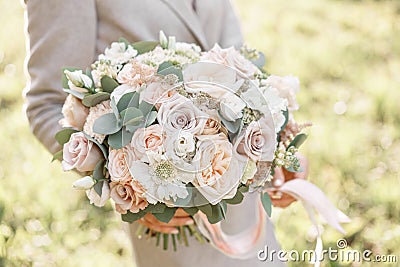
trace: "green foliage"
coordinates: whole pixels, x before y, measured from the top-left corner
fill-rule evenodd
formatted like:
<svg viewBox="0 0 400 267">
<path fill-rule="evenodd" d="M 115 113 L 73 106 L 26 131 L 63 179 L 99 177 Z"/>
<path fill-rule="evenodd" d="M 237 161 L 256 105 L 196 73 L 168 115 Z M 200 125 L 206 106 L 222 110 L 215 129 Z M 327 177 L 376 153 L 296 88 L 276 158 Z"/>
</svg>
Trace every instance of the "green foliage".
<svg viewBox="0 0 400 267">
<path fill-rule="evenodd" d="M 65 128 L 56 133 L 55 138 L 60 145 L 63 145 L 69 141 L 72 134 L 77 132 L 77 130 L 70 128 Z"/>
<path fill-rule="evenodd" d="M 109 100 L 110 98 L 110 93 L 104 92 L 97 92 L 99 93 L 85 95 L 82 100 L 83 105 L 88 106 L 86 107 L 91 107 L 95 106 L 100 103 L 106 100 Z"/>
<path fill-rule="evenodd" d="M 260 195 L 261 200 L 262 204 L 263 207 L 265 211 L 268 215 L 270 217 L 271 217 L 272 209 L 272 203 L 269 194 L 266 192 L 262 192 Z"/>
<path fill-rule="evenodd" d="M 300 134 L 296 135 L 296 136 L 288 146 L 288 149 L 293 146 L 297 148 L 298 148 L 304 143 L 307 138 L 307 135 L 302 133 L 303 134 Z"/>
<path fill-rule="evenodd" d="M 111 94 L 114 90 L 115 88 L 119 86 L 119 83 L 114 79 L 106 75 L 101 78 L 101 86 L 104 92 L 110 93 Z"/>
<path fill-rule="evenodd" d="M 151 41 L 140 41 L 142 42 L 138 42 L 131 44 L 133 48 L 137 50 L 138 52 L 138 54 L 142 54 L 148 52 L 152 50 L 158 45 L 159 45 L 159 42 Z"/>
</svg>

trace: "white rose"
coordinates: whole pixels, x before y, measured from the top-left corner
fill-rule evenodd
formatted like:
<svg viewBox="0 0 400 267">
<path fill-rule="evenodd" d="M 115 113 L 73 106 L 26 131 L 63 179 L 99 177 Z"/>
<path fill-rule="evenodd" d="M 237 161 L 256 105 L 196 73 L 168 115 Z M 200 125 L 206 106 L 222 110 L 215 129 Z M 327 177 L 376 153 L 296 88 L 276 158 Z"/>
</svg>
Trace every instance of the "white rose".
<svg viewBox="0 0 400 267">
<path fill-rule="evenodd" d="M 90 204 L 94 204 L 95 206 L 100 207 L 104 206 L 106 202 L 110 197 L 110 189 L 109 184 L 108 182 L 104 182 L 102 188 L 102 192 L 100 197 L 93 187 L 92 188 L 86 191 L 86 194 L 89 200 L 90 200 Z"/>
<path fill-rule="evenodd" d="M 178 94 L 172 96 L 170 101 L 163 103 L 158 111 L 157 115 L 157 119 L 163 128 L 164 131 L 171 133 L 175 133 L 179 131 L 187 131 L 193 134 L 200 134 L 203 130 L 206 122 L 209 116 L 200 110 L 188 99 Z"/>
<path fill-rule="evenodd" d="M 242 111 L 246 106 L 245 102 L 239 97 L 233 93 L 227 92 L 221 97 L 220 108 L 220 112 L 223 118 L 224 118 L 229 121 L 234 121 L 237 119 L 241 118 L 243 115 Z"/>
<path fill-rule="evenodd" d="M 281 77 L 274 75 L 270 75 L 264 82 L 266 86 L 269 86 L 274 88 L 277 90 L 280 97 L 286 99 L 288 103 L 288 109 L 291 111 L 300 109 L 299 108 L 299 106 L 296 100 L 296 95 L 300 90 L 299 81 L 297 77 L 289 76 Z"/>
</svg>

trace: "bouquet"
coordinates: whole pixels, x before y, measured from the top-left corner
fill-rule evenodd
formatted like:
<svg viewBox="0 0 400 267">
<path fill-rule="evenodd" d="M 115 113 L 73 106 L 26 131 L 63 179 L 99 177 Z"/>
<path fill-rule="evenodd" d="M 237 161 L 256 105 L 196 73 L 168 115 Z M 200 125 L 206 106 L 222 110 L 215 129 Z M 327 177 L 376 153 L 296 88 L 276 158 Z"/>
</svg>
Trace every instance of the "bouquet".
<svg viewBox="0 0 400 267">
<path fill-rule="evenodd" d="M 72 184 L 75 188 L 84 189 L 91 203 L 101 208 L 110 198 L 124 221 L 132 223 L 150 212 L 160 221 L 167 222 L 173 217 L 177 209 L 181 208 L 196 219 L 196 225 L 179 227 L 178 233 L 170 236 L 175 250 L 177 240 L 187 245 L 187 234 L 194 235 L 201 243 L 205 240 L 217 244 L 212 235 L 213 227 L 223 220 L 231 205 L 239 204 L 248 192 L 259 192 L 262 207 L 271 215 L 271 198 L 265 190 L 272 178 L 274 168 L 282 167 L 291 172 L 302 171 L 296 153 L 307 136 L 301 131 L 311 123 L 299 124 L 294 120 L 293 112 L 297 110 L 296 94 L 299 90 L 299 80 L 293 76 L 281 77 L 267 74 L 263 69 L 264 57 L 260 52 L 244 47 L 238 51 L 234 48 L 223 49 L 216 44 L 210 51 L 203 51 L 195 44 L 176 42 L 174 37 L 167 38 L 161 31 L 159 42 L 147 42 L 131 43 L 123 39 L 110 45 L 86 71 L 68 68 L 64 70 L 63 87 L 68 96 L 62 110 L 64 117 L 60 122 L 63 128 L 55 137 L 64 148 L 53 156 L 62 161 L 63 171 L 77 170 L 83 177 Z M 157 245 L 163 237 L 163 245 L 167 249 L 169 236 L 139 226 L 138 235 L 145 233 L 157 239 Z"/>
</svg>

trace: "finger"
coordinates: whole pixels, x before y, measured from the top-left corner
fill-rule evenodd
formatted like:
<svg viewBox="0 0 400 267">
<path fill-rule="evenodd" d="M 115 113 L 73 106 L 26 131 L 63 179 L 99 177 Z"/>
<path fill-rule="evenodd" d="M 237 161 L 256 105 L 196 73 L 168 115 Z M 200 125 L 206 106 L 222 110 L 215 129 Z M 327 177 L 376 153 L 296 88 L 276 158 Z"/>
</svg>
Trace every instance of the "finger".
<svg viewBox="0 0 400 267">
<path fill-rule="evenodd" d="M 175 213 L 174 217 L 190 217 L 190 215 L 183 210 L 185 209 L 179 208 L 178 208 Z"/>
<path fill-rule="evenodd" d="M 177 227 L 163 226 L 155 224 L 153 224 L 144 219 L 143 220 L 139 220 L 138 222 L 143 225 L 154 231 L 163 233 L 172 234 L 177 234 L 179 233 L 178 229 L 175 228 Z"/>
<path fill-rule="evenodd" d="M 271 199 L 273 206 L 281 208 L 285 208 L 289 206 L 291 204 L 296 201 L 296 199 L 289 195 L 285 194 L 283 194 L 282 198 L 278 199 Z"/>
<path fill-rule="evenodd" d="M 179 226 L 190 225 L 194 223 L 193 219 L 190 217 L 174 217 L 167 223 L 159 221 L 154 215 L 150 214 L 146 214 L 144 217 L 144 220 L 148 221 L 150 223 L 155 225 L 166 226 Z"/>
<path fill-rule="evenodd" d="M 283 172 L 282 168 L 275 168 L 274 171 L 274 175 L 272 180 L 272 184 L 274 187 L 278 187 L 282 186 L 285 181 L 285 176 Z"/>
</svg>

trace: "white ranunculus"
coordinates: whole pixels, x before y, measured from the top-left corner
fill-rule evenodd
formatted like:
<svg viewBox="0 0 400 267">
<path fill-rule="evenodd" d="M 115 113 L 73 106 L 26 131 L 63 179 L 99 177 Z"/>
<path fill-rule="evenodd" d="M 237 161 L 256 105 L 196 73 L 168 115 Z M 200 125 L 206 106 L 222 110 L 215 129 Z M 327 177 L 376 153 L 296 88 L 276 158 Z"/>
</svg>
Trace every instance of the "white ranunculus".
<svg viewBox="0 0 400 267">
<path fill-rule="evenodd" d="M 105 53 L 99 56 L 100 61 L 101 60 L 108 60 L 110 61 L 112 65 L 116 65 L 125 63 L 132 59 L 133 58 L 138 54 L 138 51 L 136 50 L 130 45 L 127 46 L 124 42 L 113 42 L 110 47 L 106 48 Z"/>
<path fill-rule="evenodd" d="M 88 76 L 84 74 L 83 74 L 82 70 L 78 70 L 74 71 L 64 70 L 64 74 L 65 74 L 68 80 L 68 85 L 71 90 L 81 93 L 87 93 L 88 89 L 92 87 L 93 83 L 92 79 Z"/>
<path fill-rule="evenodd" d="M 193 134 L 200 134 L 203 130 L 206 122 L 209 116 L 200 110 L 188 99 L 176 93 L 169 101 L 162 104 L 158 111 L 157 115 L 157 119 L 160 124 L 165 132 L 170 133 L 175 133 L 181 131 L 185 131 L 189 132 Z"/>
<path fill-rule="evenodd" d="M 239 97 L 233 93 L 227 92 L 221 97 L 220 108 L 220 113 L 222 117 L 229 121 L 234 121 L 242 117 L 243 115 L 242 111 L 246 106 L 245 102 Z"/>
<path fill-rule="evenodd" d="M 95 183 L 92 177 L 88 176 L 86 176 L 84 177 L 79 179 L 74 182 L 73 183 L 72 185 L 74 189 L 83 190 L 87 190 L 93 187 Z"/>
</svg>

